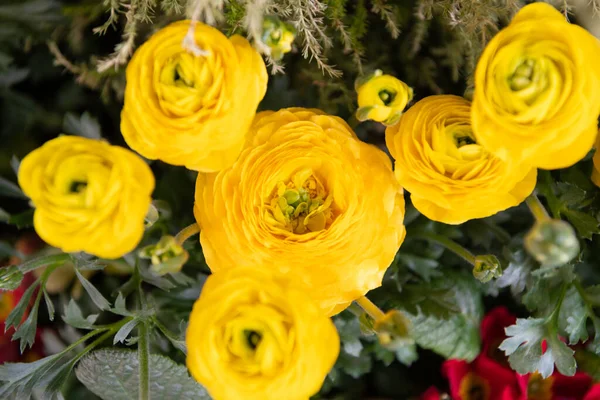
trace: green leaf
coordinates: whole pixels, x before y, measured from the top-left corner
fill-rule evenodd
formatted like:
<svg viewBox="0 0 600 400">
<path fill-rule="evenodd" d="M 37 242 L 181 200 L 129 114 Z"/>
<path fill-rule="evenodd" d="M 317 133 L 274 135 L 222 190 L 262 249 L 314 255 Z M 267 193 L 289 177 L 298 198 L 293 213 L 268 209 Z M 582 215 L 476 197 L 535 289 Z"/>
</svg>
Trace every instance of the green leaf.
<svg viewBox="0 0 600 400">
<path fill-rule="evenodd" d="M 98 290 L 81 274 L 76 267 L 75 270 L 77 277 L 88 294 L 92 300 L 96 305 L 96 306 L 102 310 L 106 310 L 110 308 L 110 304 Z"/>
<path fill-rule="evenodd" d="M 586 191 L 573 184 L 566 182 L 558 182 L 557 187 L 561 194 L 559 197 L 559 199 L 563 205 L 563 211 L 567 208 L 576 206 L 582 202 L 586 197 Z"/>
<path fill-rule="evenodd" d="M 91 139 L 101 140 L 101 127 L 97 120 L 86 111 L 79 117 L 72 113 L 65 114 L 63 125 L 64 132 L 70 134 L 77 135 Z"/>
<path fill-rule="evenodd" d="M 579 369 L 589 375 L 596 382 L 600 382 L 600 355 L 594 353 L 583 349 L 576 350 L 575 356 Z"/>
<path fill-rule="evenodd" d="M 11 327 L 17 327 L 21 323 L 30 303 L 33 294 L 38 286 L 39 282 L 37 281 L 29 287 L 25 292 L 16 306 L 11 312 L 8 316 L 5 321 L 5 333 Z"/>
<path fill-rule="evenodd" d="M 404 309 L 412 323 L 412 334 L 417 344 L 422 347 L 433 351 L 447 358 L 455 358 L 471 361 L 478 355 L 480 346 L 479 331 L 479 326 L 483 313 L 482 298 L 479 285 L 470 275 L 463 271 L 459 272 L 446 271 L 444 276 L 433 280 L 429 284 L 406 285 L 401 293 L 386 302 L 388 307 Z"/>
<path fill-rule="evenodd" d="M 59 392 L 58 390 L 62 385 L 66 377 L 64 373 L 65 368 L 68 364 L 62 363 L 65 353 L 59 353 L 30 363 L 6 363 L 0 366 L 0 398 L 4 398 L 25 399 L 32 398 L 34 388 L 42 390 L 42 398 L 49 399 L 56 398 Z"/>
<path fill-rule="evenodd" d="M 111 313 L 112 312 L 119 315 L 126 316 L 131 316 L 134 314 L 127 310 L 126 306 L 126 302 L 121 292 L 119 292 L 117 298 L 115 302 L 114 308 L 111 309 Z"/>
<path fill-rule="evenodd" d="M 597 219 L 591 215 L 584 212 L 575 210 L 565 209 L 563 213 L 575 228 L 579 234 L 582 238 L 591 240 L 593 234 L 597 234 L 600 233 L 599 227 L 599 223 Z"/>
<path fill-rule="evenodd" d="M 50 320 L 54 322 L 55 309 L 52 301 L 50 297 L 45 288 L 43 288 L 43 293 L 45 302 Z"/>
<path fill-rule="evenodd" d="M 0 196 L 16 198 L 23 199 L 29 199 L 22 191 L 18 185 L 1 176 L 0 177 Z"/>
<path fill-rule="evenodd" d="M 37 329 L 37 325 L 38 313 L 41 296 L 41 292 L 39 292 L 26 320 L 18 327 L 12 337 L 12 341 L 20 340 L 20 350 L 22 354 L 27 346 L 31 347 L 35 341 L 35 337 Z"/>
<path fill-rule="evenodd" d="M 576 362 L 573 356 L 574 352 L 558 338 L 552 321 L 544 318 L 530 318 L 526 319 L 517 319 L 516 324 L 506 328 L 507 338 L 498 347 L 508 355 L 511 367 L 520 374 L 539 372 L 545 379 L 553 373 L 555 363 L 559 372 L 568 376 L 574 375 L 576 368 Z M 542 342 L 545 339 L 548 346 L 545 353 L 542 353 Z"/>
<path fill-rule="evenodd" d="M 7 222 L 12 225 L 16 225 L 18 229 L 21 229 L 33 226 L 34 209 L 30 209 L 25 211 L 18 214 L 12 215 L 11 214 Z"/>
<path fill-rule="evenodd" d="M 124 342 L 127 338 L 131 332 L 137 325 L 137 324 L 141 322 L 139 319 L 135 318 L 123 325 L 115 335 L 113 340 L 113 344 L 116 344 L 120 342 Z"/>
<path fill-rule="evenodd" d="M 49 266 L 55 264 L 63 264 L 68 262 L 71 260 L 71 256 L 68 254 L 56 254 L 52 255 L 44 256 L 27 261 L 23 263 L 18 266 L 20 270 L 24 273 L 34 270 L 38 268 Z"/>
<path fill-rule="evenodd" d="M 137 352 L 130 350 L 102 349 L 93 352 L 83 357 L 77 366 L 75 372 L 77 377 L 88 389 L 101 398 L 107 400 L 115 400 L 138 399 L 139 377 L 138 372 L 139 366 Z M 186 399 L 195 400 L 210 399 L 206 390 L 190 377 L 185 367 L 175 363 L 170 359 L 153 353 L 149 359 L 150 392 L 153 398 L 160 399 Z"/>
<path fill-rule="evenodd" d="M 85 318 L 83 316 L 81 310 L 72 298 L 65 309 L 65 313 L 62 317 L 63 321 L 69 325 L 79 329 L 95 329 L 96 327 L 94 324 L 97 318 L 98 318 L 98 314 L 92 314 Z"/>
<path fill-rule="evenodd" d="M 570 346 L 582 341 L 586 341 L 589 336 L 587 328 L 588 313 L 583 300 L 575 286 L 571 285 L 567 291 L 560 309 L 558 321 L 559 331 L 563 334 L 568 337 Z"/>
<path fill-rule="evenodd" d="M 441 276 L 441 273 L 438 269 L 440 263 L 436 260 L 432 259 L 423 257 L 408 253 L 398 252 L 398 260 L 408 268 L 414 272 L 418 275 L 424 280 L 428 282 L 433 278 Z"/>
</svg>

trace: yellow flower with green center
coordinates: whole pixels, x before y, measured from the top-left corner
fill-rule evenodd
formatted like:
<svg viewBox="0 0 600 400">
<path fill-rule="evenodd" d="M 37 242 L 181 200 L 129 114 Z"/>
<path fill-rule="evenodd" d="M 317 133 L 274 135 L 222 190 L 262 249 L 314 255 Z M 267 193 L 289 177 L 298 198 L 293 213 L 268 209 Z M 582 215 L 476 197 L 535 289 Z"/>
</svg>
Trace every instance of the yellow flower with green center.
<svg viewBox="0 0 600 400">
<path fill-rule="evenodd" d="M 179 21 L 169 25 L 155 34 L 135 52 L 127 68 L 126 75 L 125 103 L 122 113 L 121 130 L 128 145 L 147 158 L 160 160 L 175 165 L 182 165 L 194 170 L 210 172 L 226 168 L 234 162 L 243 147 L 245 135 L 254 116 L 258 104 L 265 94 L 267 82 L 267 73 L 263 60 L 247 40 L 237 35 L 228 38 L 214 28 L 198 23 L 195 29 L 195 39 L 198 46 L 208 54 L 194 55 L 183 48 L 182 43 L 190 27 L 190 21 Z"/>
<path fill-rule="evenodd" d="M 475 87 L 472 111 L 472 123 L 475 136 L 480 144 L 500 158 L 518 163 L 524 162 L 536 167 L 546 169 L 555 169 L 568 167 L 583 158 L 592 147 L 598 128 L 597 121 L 600 109 L 600 41 L 582 28 L 567 22 L 562 14 L 546 3 L 533 3 L 521 9 L 508 27 L 500 31 L 486 47 L 478 63 L 475 74 Z"/>
<path fill-rule="evenodd" d="M 233 166 L 218 173 L 197 175 L 194 214 L 201 229 L 200 240 L 207 263 L 214 273 L 237 265 L 295 272 L 307 278 L 311 293 L 326 313 L 334 314 L 344 309 L 352 301 L 380 285 L 383 275 L 393 259 L 405 236 L 403 191 L 394 176 L 388 156 L 374 146 L 361 142 L 347 124 L 340 118 L 324 114 L 318 110 L 291 108 L 273 112 L 269 111 L 258 113 L 249 133 L 247 145 Z"/>
<path fill-rule="evenodd" d="M 187 365 L 193 377 L 204 386 L 215 400 L 306 400 L 318 392 L 327 374 L 336 361 L 339 351 L 339 338 L 335 327 L 308 295 L 306 288 L 297 285 L 301 278 L 283 277 L 260 265 L 252 267 L 229 268 L 209 276 L 191 313 L 186 334 L 187 356 Z"/>
<path fill-rule="evenodd" d="M 35 230 L 44 241 L 67 252 L 83 251 L 103 258 L 114 259 L 122 256 L 135 248 L 141 239 L 144 231 L 144 219 L 151 202 L 151 194 L 154 188 L 154 177 L 148 165 L 134 153 L 121 147 L 111 145 L 103 141 L 71 136 L 61 136 L 46 143 L 26 156 L 21 162 L 18 177 L 20 186 L 35 206 L 34 221 Z"/>
<path fill-rule="evenodd" d="M 263 32 L 262 39 L 263 43 L 269 47 L 271 51 L 270 57 L 277 61 L 281 59 L 284 55 L 292 50 L 292 44 L 296 36 L 296 29 L 291 24 L 281 21 L 278 17 L 267 16 L 263 22 Z"/>
<path fill-rule="evenodd" d="M 407 105 L 413 98 L 413 90 L 407 84 L 396 78 L 390 75 L 384 75 L 381 70 L 376 70 L 373 74 L 357 80 L 355 85 L 358 96 L 358 109 L 356 115 L 358 120 L 363 121 L 370 119 L 388 125 L 392 125 L 396 123 L 402 114 Z"/>
<path fill-rule="evenodd" d="M 413 205 L 429 219 L 449 224 L 459 224 L 472 219 L 486 217 L 521 203 L 533 190 L 536 182 L 536 168 L 522 167 L 505 162 L 491 154 L 477 142 L 473 133 L 470 119 L 471 105 L 466 99 L 450 95 L 435 95 L 420 100 L 405 113 L 397 124 L 386 129 L 386 143 L 395 161 L 395 172 L 400 184 L 410 192 Z"/>
</svg>

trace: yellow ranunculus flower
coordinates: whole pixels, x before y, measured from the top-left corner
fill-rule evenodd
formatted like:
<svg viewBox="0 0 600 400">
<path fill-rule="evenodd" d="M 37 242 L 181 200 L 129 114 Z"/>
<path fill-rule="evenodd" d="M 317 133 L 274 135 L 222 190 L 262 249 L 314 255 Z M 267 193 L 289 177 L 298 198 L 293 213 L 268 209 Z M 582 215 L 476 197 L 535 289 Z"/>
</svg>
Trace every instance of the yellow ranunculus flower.
<svg viewBox="0 0 600 400">
<path fill-rule="evenodd" d="M 562 14 L 546 3 L 535 3 L 526 6 L 517 14 L 509 26 L 498 33 L 486 47 L 478 63 L 475 74 L 475 88 L 472 112 L 472 122 L 475 136 L 480 144 L 504 160 L 513 159 L 517 162 L 524 161 L 538 168 L 553 169 L 568 167 L 583 158 L 593 145 L 597 130 L 597 120 L 600 108 L 600 42 L 582 28 L 567 22 Z"/>
<path fill-rule="evenodd" d="M 214 400 L 306 400 L 319 391 L 326 376 L 336 361 L 339 351 L 339 338 L 335 327 L 301 287 L 290 285 L 294 280 L 279 276 L 260 265 L 253 267 L 229 268 L 209 276 L 193 308 L 186 334 L 187 353 L 187 365 L 193 377 L 206 387 Z"/>
<path fill-rule="evenodd" d="M 358 80 L 355 84 L 358 96 L 358 109 L 356 114 L 358 120 L 363 121 L 369 119 L 389 125 L 396 123 L 402 112 L 413 97 L 413 90 L 404 82 L 390 75 L 383 75 L 381 70 L 376 70 L 374 74 Z"/>
<path fill-rule="evenodd" d="M 402 116 L 398 124 L 387 128 L 386 133 L 386 143 L 395 161 L 395 173 L 401 185 L 411 193 L 411 199 L 415 207 L 429 219 L 449 224 L 459 224 L 471 219 L 486 217 L 521 203 L 533 190 L 536 182 L 536 169 L 529 167 L 517 167 L 490 154 L 475 140 L 470 121 L 470 103 L 461 97 L 449 95 L 438 95 L 425 98 L 419 101 Z"/>
<path fill-rule="evenodd" d="M 61 136 L 46 143 L 26 156 L 21 163 L 18 175 L 19 184 L 35 206 L 34 223 L 35 230 L 44 241 L 66 252 L 83 251 L 104 258 L 112 259 L 120 257 L 136 247 L 144 232 L 144 218 L 149 208 L 154 187 L 154 177 L 148 165 L 139 157 L 129 150 L 97 140 L 71 136 Z"/>
<path fill-rule="evenodd" d="M 147 158 L 160 160 L 175 165 L 183 165 L 190 169 L 207 172 L 218 171 L 231 165 L 238 156 L 244 144 L 245 136 L 258 106 L 266 91 L 267 73 L 263 60 L 245 39 L 237 35 L 228 38 L 215 28 L 199 23 L 195 29 L 195 39 L 199 47 L 209 54 L 196 56 L 181 46 L 190 26 L 190 21 L 180 21 L 169 25 L 155 34 L 136 51 L 127 68 L 126 75 L 127 81 L 121 127 L 123 135 L 129 146 Z"/>
<path fill-rule="evenodd" d="M 334 314 L 342 310 L 352 301 L 380 285 L 384 272 L 392 261 L 405 236 L 403 191 L 393 175 L 390 161 L 384 152 L 359 140 L 349 126 L 340 118 L 323 114 L 320 110 L 292 108 L 273 112 L 262 112 L 258 114 L 249 133 L 247 145 L 233 166 L 218 173 L 199 175 L 197 180 L 194 213 L 201 230 L 200 239 L 207 263 L 213 272 L 217 272 L 235 265 L 294 271 L 307 278 L 313 295 L 327 314 Z"/>
</svg>

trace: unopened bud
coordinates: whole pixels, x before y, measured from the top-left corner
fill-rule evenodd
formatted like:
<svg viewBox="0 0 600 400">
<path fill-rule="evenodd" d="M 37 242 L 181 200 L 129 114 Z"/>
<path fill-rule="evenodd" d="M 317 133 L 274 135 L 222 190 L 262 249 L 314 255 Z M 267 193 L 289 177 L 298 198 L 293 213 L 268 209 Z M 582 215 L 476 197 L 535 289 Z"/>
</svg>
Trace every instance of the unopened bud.
<svg viewBox="0 0 600 400">
<path fill-rule="evenodd" d="M 173 236 L 163 236 L 158 243 L 142 248 L 139 253 L 140 258 L 151 259 L 151 270 L 160 275 L 164 275 L 168 273 L 175 273 L 180 271 L 187 260 L 189 256 L 188 252 L 179 244 L 177 242 Z"/>
<path fill-rule="evenodd" d="M 474 277 L 483 283 L 486 283 L 493 279 L 502 276 L 502 269 L 499 260 L 493 255 L 480 255 L 475 258 L 475 264 L 473 268 L 473 273 Z"/>
<path fill-rule="evenodd" d="M 548 219 L 536 223 L 528 233 L 525 238 L 525 248 L 533 257 L 545 267 L 557 267 L 567 263 L 577 256 L 580 250 L 579 243 L 575 232 L 571 225 L 564 221 L 556 219 Z"/>
<path fill-rule="evenodd" d="M 373 328 L 378 336 L 380 343 L 388 349 L 393 350 L 403 346 L 409 345 L 414 343 L 414 340 L 411 335 L 411 322 L 403 313 L 397 310 L 390 310 L 382 317 L 374 322 Z"/>
<path fill-rule="evenodd" d="M 273 16 L 264 17 L 262 40 L 264 44 L 270 48 L 271 52 L 271 58 L 276 61 L 280 60 L 284 54 L 290 52 L 292 48 L 292 44 L 296 35 L 296 29 L 290 24 L 282 21 L 278 18 Z"/>
<path fill-rule="evenodd" d="M 4 267 L 0 268 L 0 289 L 7 290 L 11 291 L 17 289 L 20 285 L 25 275 L 20 271 L 18 267 L 13 265 L 13 266 Z"/>
</svg>

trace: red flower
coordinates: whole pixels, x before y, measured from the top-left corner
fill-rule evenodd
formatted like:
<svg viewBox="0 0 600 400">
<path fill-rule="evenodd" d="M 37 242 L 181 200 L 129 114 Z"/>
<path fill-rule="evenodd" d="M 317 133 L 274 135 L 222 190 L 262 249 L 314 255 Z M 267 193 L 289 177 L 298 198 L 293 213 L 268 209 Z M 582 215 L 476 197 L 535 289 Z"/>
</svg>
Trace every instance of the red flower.
<svg viewBox="0 0 600 400">
<path fill-rule="evenodd" d="M 438 390 L 436 387 L 433 386 L 429 388 L 420 396 L 420 400 L 440 400 L 440 399 L 442 395 Z"/>
<path fill-rule="evenodd" d="M 583 399 L 584 400 L 600 400 L 600 384 L 594 384 L 588 392 Z"/>
<path fill-rule="evenodd" d="M 592 385 L 592 378 L 585 373 L 579 372 L 570 378 L 557 372 L 547 379 L 543 379 L 540 374 L 519 375 L 510 368 L 506 356 L 498 348 L 500 343 L 506 338 L 505 328 L 515 323 L 516 318 L 505 307 L 498 307 L 489 312 L 482 321 L 481 326 L 482 349 L 477 358 L 471 363 L 459 360 L 447 360 L 442 367 L 442 372 L 448 378 L 451 396 L 453 400 L 600 400 L 600 385 Z M 423 398 L 423 400 L 435 399 L 435 397 Z"/>
</svg>

